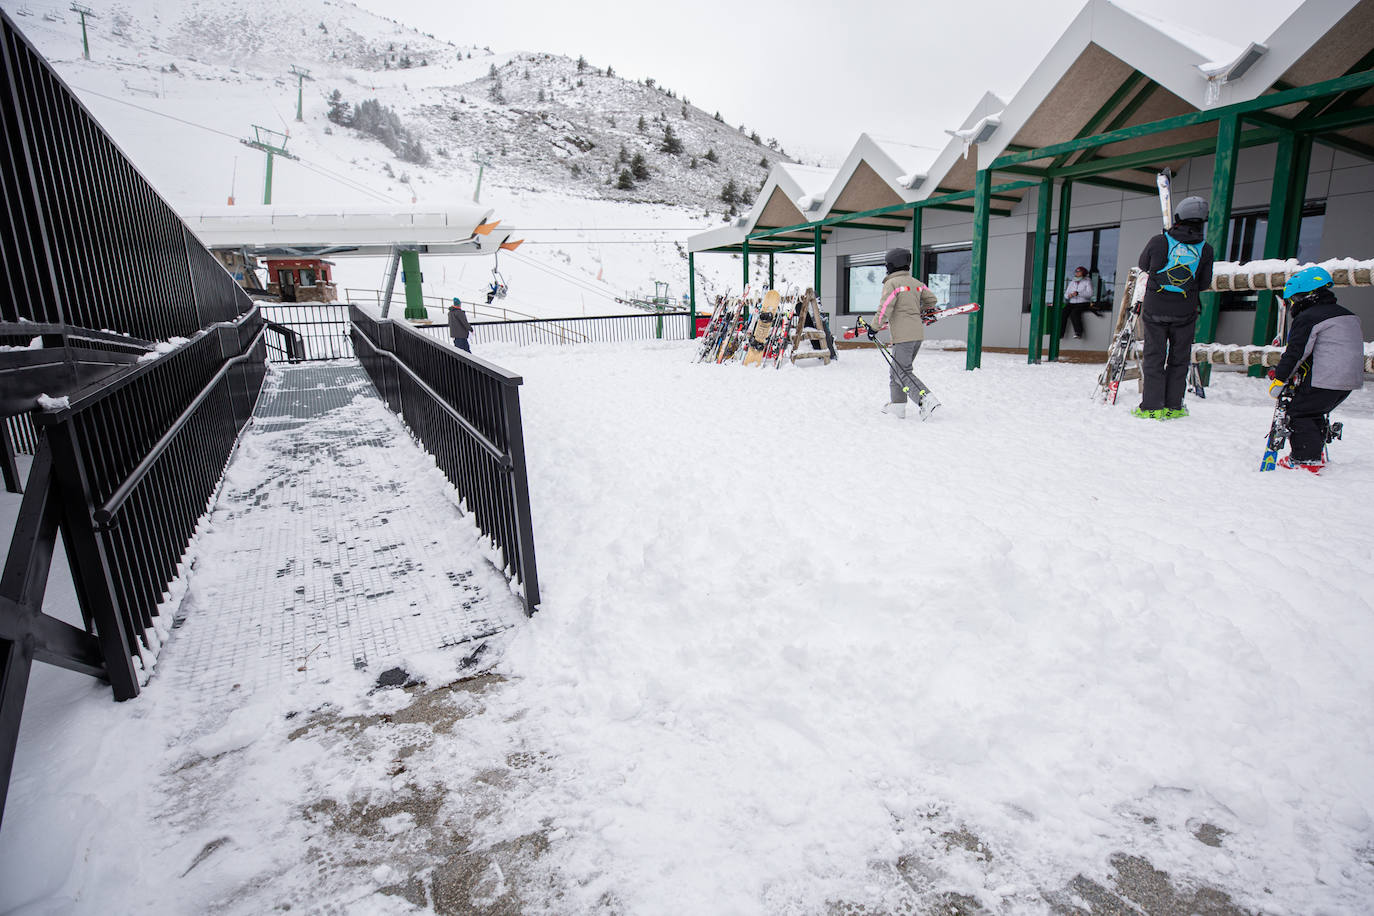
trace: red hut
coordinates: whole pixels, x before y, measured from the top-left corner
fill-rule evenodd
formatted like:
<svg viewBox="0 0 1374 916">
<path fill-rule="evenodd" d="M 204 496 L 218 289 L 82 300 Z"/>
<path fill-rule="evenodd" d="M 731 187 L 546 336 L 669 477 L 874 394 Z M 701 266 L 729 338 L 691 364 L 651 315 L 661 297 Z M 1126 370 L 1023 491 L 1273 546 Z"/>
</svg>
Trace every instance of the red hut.
<svg viewBox="0 0 1374 916">
<path fill-rule="evenodd" d="M 333 302 L 336 298 L 337 290 L 332 277 L 333 262 L 318 258 L 267 258 L 268 293 L 280 296 L 283 302 Z"/>
</svg>

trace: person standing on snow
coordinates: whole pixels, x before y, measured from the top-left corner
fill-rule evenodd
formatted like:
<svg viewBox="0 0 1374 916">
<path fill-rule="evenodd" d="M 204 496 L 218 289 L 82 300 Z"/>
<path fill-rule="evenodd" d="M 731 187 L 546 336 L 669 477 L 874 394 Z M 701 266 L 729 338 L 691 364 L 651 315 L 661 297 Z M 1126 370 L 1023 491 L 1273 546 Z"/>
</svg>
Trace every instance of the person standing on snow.
<svg viewBox="0 0 1374 916">
<path fill-rule="evenodd" d="M 1276 367 L 1270 370 L 1271 392 L 1276 396 L 1281 385 L 1291 379 L 1300 365 L 1309 361 L 1309 370 L 1298 384 L 1287 411 L 1290 430 L 1291 453 L 1277 462 L 1284 468 L 1303 468 L 1316 473 L 1324 466 L 1323 451 L 1326 444 L 1327 414 L 1363 385 L 1364 365 L 1364 336 L 1359 318 L 1338 303 L 1332 289 L 1333 278 L 1324 268 L 1314 266 L 1302 269 L 1291 276 L 1283 290 L 1293 321 L 1287 346 Z"/>
<path fill-rule="evenodd" d="M 1072 323 L 1074 339 L 1081 339 L 1084 332 L 1083 314 L 1093 305 L 1093 285 L 1087 268 L 1081 266 L 1075 269 L 1074 276 L 1067 285 L 1064 292 L 1065 308 L 1059 335 L 1061 340 L 1069 324 Z"/>
<path fill-rule="evenodd" d="M 1173 227 L 1147 242 L 1137 266 L 1148 275 L 1142 310 L 1144 336 L 1142 401 L 1132 412 L 1138 418 L 1169 419 L 1187 416 L 1183 403 L 1197 318 L 1201 307 L 1200 292 L 1211 287 L 1214 255 L 1212 247 L 1204 241 L 1204 227 L 1208 214 L 1208 203 L 1199 197 L 1187 197 L 1175 209 Z"/>
<path fill-rule="evenodd" d="M 462 308 L 461 300 L 454 296 L 448 315 L 448 321 L 449 331 L 455 347 L 466 352 L 471 352 L 469 340 L 471 325 L 469 320 Z"/>
<path fill-rule="evenodd" d="M 891 352 L 894 364 L 889 371 L 890 399 L 882 410 L 899 418 L 904 418 L 908 395 L 903 389 L 919 383 L 911 373 L 912 364 L 924 338 L 923 311 L 938 307 L 938 298 L 927 287 L 915 280 L 910 271 L 911 253 L 907 249 L 895 248 L 886 252 L 885 263 L 887 271 L 880 296 L 880 303 L 871 325 L 875 332 L 890 326 Z"/>
</svg>

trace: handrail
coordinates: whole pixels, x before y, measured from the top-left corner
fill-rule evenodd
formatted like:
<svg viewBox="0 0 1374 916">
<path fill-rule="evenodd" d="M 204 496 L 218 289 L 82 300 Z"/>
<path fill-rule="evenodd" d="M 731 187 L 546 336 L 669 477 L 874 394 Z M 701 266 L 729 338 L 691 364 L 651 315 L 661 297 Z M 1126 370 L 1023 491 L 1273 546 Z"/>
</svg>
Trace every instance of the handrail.
<svg viewBox="0 0 1374 916">
<path fill-rule="evenodd" d="M 112 520 L 124 503 L 195 412 L 217 387 L 229 370 L 253 357 L 253 351 L 268 331 L 265 324 L 245 349 L 244 353 L 225 362 L 192 402 L 182 412 L 177 419 L 104 504 L 92 513 L 98 530 L 107 530 L 113 526 Z"/>
<path fill-rule="evenodd" d="M 492 457 L 497 459 L 503 469 L 508 469 L 513 465 L 510 457 L 449 404 L 446 399 L 421 378 L 408 366 L 392 353 L 382 348 L 378 342 L 369 337 L 359 324 L 354 323 L 353 328 L 367 340 L 377 354 L 385 356 L 403 370 L 411 380 L 415 383 L 484 448 Z M 516 386 L 522 383 L 521 377 L 506 374 L 494 376 L 502 383 Z M 489 364 L 481 367 L 487 369 Z"/>
</svg>

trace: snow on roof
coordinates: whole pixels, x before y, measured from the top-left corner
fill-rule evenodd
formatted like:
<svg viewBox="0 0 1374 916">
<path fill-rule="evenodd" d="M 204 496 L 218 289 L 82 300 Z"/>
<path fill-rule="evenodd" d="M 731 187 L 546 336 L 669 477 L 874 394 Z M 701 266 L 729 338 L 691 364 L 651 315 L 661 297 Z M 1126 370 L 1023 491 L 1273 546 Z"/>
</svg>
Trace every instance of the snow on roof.
<svg viewBox="0 0 1374 916">
<path fill-rule="evenodd" d="M 926 174 L 939 155 L 940 150 L 927 147 L 913 145 L 869 135 L 873 143 L 900 168 L 903 175 L 912 176 L 920 174 Z"/>
<path fill-rule="evenodd" d="M 1234 61 L 1245 51 L 1247 44 L 1238 44 L 1159 17 L 1136 8 L 1132 4 L 1111 0 L 1112 4 L 1144 23 L 1195 52 L 1206 62 L 1202 66 L 1212 64 L 1219 69 Z"/>
<path fill-rule="evenodd" d="M 812 197 L 823 197 L 837 173 L 836 169 L 830 168 L 807 166 L 795 163 L 779 163 L 776 167 L 788 174 L 798 187 L 802 195 Z"/>
</svg>

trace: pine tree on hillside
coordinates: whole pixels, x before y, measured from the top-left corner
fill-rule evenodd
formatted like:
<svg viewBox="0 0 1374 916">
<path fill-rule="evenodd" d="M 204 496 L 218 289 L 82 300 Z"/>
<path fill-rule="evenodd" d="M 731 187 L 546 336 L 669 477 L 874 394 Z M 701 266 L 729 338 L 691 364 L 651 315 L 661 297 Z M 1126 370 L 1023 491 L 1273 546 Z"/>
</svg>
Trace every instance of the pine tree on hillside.
<svg viewBox="0 0 1374 916">
<path fill-rule="evenodd" d="M 626 164 L 630 161 L 630 157 L 623 143 L 621 144 L 618 156 L 618 162 L 622 164 Z"/>
<path fill-rule="evenodd" d="M 714 149 L 710 147 L 704 157 L 705 159 L 713 164 L 718 162 L 718 157 Z"/>
<path fill-rule="evenodd" d="M 723 123 L 723 118 L 720 112 L 718 110 L 713 117 L 715 121 Z"/>
<path fill-rule="evenodd" d="M 738 187 L 733 179 L 727 181 L 720 194 L 720 199 L 724 202 L 728 204 L 733 208 L 740 200 Z"/>
<path fill-rule="evenodd" d="M 614 77 L 614 72 L 612 66 L 608 65 L 606 69 L 606 77 Z"/>
<path fill-rule="evenodd" d="M 634 179 L 640 181 L 647 180 L 650 176 L 646 161 L 641 153 L 636 153 L 631 161 L 630 169 Z"/>
<path fill-rule="evenodd" d="M 660 150 L 671 155 L 678 155 L 682 153 L 684 148 L 682 142 L 673 131 L 671 124 L 665 124 L 664 132 L 664 136 Z"/>
<path fill-rule="evenodd" d="M 498 76 L 492 83 L 489 89 L 488 94 L 489 99 L 498 104 L 505 104 L 506 100 L 504 94 L 502 82 Z"/>
<path fill-rule="evenodd" d="M 577 72 L 581 73 L 587 68 L 587 62 L 584 56 L 579 55 L 576 64 Z"/>
<path fill-rule="evenodd" d="M 328 111 L 327 116 L 328 120 L 341 126 L 350 126 L 352 121 L 349 104 L 343 98 L 341 92 L 336 87 L 328 97 Z"/>
<path fill-rule="evenodd" d="M 626 169 L 622 169 L 619 175 L 616 187 L 621 190 L 630 190 L 634 188 L 634 183 L 630 172 Z"/>
<path fill-rule="evenodd" d="M 768 168 L 769 164 L 766 156 L 762 156 L 759 165 L 763 168 Z"/>
<path fill-rule="evenodd" d="M 488 74 L 488 78 L 495 79 L 499 78 L 499 74 L 496 66 L 493 62 L 489 68 Z"/>
<path fill-rule="evenodd" d="M 757 132 L 753 132 L 750 134 L 750 138 L 753 143 L 757 145 L 761 145 L 761 138 Z"/>
<path fill-rule="evenodd" d="M 745 188 L 740 196 L 741 200 L 744 205 L 752 205 L 754 201 L 754 193 L 750 188 Z"/>
<path fill-rule="evenodd" d="M 646 131 L 647 125 L 643 115 L 640 115 L 638 120 L 637 127 L 638 131 L 642 133 Z"/>
</svg>

